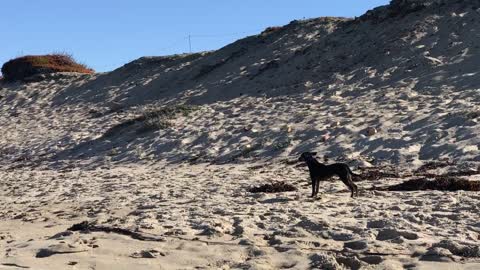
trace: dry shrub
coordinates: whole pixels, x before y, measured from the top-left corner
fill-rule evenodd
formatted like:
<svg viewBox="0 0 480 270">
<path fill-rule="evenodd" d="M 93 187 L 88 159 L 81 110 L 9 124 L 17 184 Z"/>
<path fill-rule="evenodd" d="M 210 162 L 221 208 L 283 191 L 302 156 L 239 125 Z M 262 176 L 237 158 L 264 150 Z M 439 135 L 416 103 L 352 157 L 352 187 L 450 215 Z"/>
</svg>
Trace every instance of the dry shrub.
<svg viewBox="0 0 480 270">
<path fill-rule="evenodd" d="M 283 27 L 279 26 L 271 26 L 273 27 L 268 27 L 260 34 L 262 35 L 266 35 L 270 34 L 274 32 L 276 32 L 283 29 Z"/>
<path fill-rule="evenodd" d="M 276 193 L 283 192 L 296 191 L 297 189 L 296 187 L 292 185 L 282 181 L 278 181 L 280 182 L 273 182 L 271 183 L 249 188 L 248 191 L 252 193 Z"/>
<path fill-rule="evenodd" d="M 3 65 L 1 70 L 4 78 L 7 81 L 14 81 L 23 80 L 34 75 L 58 72 L 74 72 L 90 74 L 95 71 L 82 64 L 76 62 L 72 56 L 67 54 L 50 54 L 48 55 L 29 55 L 20 57 L 10 60 Z"/>
</svg>

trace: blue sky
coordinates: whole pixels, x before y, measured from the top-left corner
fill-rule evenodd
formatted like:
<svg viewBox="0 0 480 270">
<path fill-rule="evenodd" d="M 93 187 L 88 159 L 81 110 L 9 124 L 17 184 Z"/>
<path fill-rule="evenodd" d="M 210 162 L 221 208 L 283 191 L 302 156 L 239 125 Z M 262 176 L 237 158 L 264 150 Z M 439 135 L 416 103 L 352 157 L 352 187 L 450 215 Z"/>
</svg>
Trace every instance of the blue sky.
<svg viewBox="0 0 480 270">
<path fill-rule="evenodd" d="M 54 52 L 65 52 L 73 54 L 76 59 L 99 71 L 112 70 L 130 61 L 142 56 L 165 55 L 189 51 L 188 35 L 192 35 L 192 51 L 199 51 L 217 49 L 240 38 L 261 32 L 265 27 L 284 25 L 295 19 L 310 18 L 324 16 L 339 16 L 348 17 L 359 16 L 369 9 L 387 4 L 389 0 L 338 0 L 334 1 L 308 0 L 287 1 L 283 0 L 245 0 L 241 1 L 213 0 L 198 1 L 190 0 L 163 1 L 159 0 L 108 0 L 88 0 L 76 1 L 54 0 L 16 0 L 2 2 L 0 6 L 0 21 L 2 37 L 0 44 L 0 64 L 19 56 L 29 54 L 44 54 Z"/>
</svg>

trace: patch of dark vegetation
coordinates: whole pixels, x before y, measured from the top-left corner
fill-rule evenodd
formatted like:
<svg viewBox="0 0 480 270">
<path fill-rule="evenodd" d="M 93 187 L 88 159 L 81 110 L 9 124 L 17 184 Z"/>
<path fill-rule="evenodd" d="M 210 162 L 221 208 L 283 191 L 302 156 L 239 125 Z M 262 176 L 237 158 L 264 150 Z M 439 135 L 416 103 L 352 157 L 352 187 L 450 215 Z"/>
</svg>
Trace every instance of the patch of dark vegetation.
<svg viewBox="0 0 480 270">
<path fill-rule="evenodd" d="M 469 119 L 475 119 L 480 118 L 480 111 L 475 111 L 471 112 L 467 112 L 466 118 L 467 117 Z M 1 77 L 0 79 L 1 81 Z"/>
<path fill-rule="evenodd" d="M 168 128 L 172 126 L 170 120 L 174 119 L 177 115 L 188 116 L 189 114 L 197 109 L 195 106 L 187 105 L 178 105 L 176 106 L 169 106 L 158 109 L 148 110 L 144 112 L 142 116 L 139 117 L 139 121 L 142 121 L 142 126 L 137 130 L 137 134 Z"/>
<path fill-rule="evenodd" d="M 294 55 L 296 56 L 305 55 L 310 51 L 312 50 L 312 45 L 309 45 L 305 47 L 304 48 L 295 50 Z"/>
<path fill-rule="evenodd" d="M 437 169 L 455 165 L 455 163 L 448 161 L 432 161 L 434 162 L 430 162 L 426 163 L 418 168 L 418 169 L 414 171 L 415 174 L 424 173 L 429 170 Z"/>
<path fill-rule="evenodd" d="M 428 4 L 419 1 L 392 0 L 390 4 L 391 5 L 378 7 L 372 10 L 367 11 L 365 14 L 359 17 L 360 21 L 366 21 L 370 22 L 374 24 L 378 24 L 383 22 L 388 19 L 393 18 L 402 18 L 408 15 L 422 10 L 428 7 Z"/>
<path fill-rule="evenodd" d="M 266 63 L 266 64 L 259 69 L 259 74 L 257 74 L 257 76 L 262 73 L 270 69 L 276 68 L 280 67 L 279 63 L 277 62 L 279 61 L 273 60 Z"/>
<path fill-rule="evenodd" d="M 220 67 L 226 63 L 226 61 L 227 60 L 223 59 L 218 62 L 214 64 L 210 65 L 206 65 L 202 66 L 201 67 L 198 73 L 194 78 L 194 79 L 198 79 L 208 74 L 214 70 Z"/>
<path fill-rule="evenodd" d="M 450 167 L 456 165 L 456 163 L 449 161 L 436 161 L 434 162 L 430 162 L 423 165 L 413 172 L 413 175 L 421 177 L 431 178 L 442 177 L 454 177 L 469 176 L 476 175 L 480 174 L 480 170 L 472 170 L 454 171 L 448 172 L 440 175 L 429 172 L 427 171 Z"/>
<path fill-rule="evenodd" d="M 178 115 L 187 116 L 193 111 L 198 110 L 196 106 L 187 105 L 183 104 L 183 105 L 170 106 L 166 106 L 161 108 L 148 108 L 143 111 L 141 115 L 134 118 L 126 120 L 114 126 L 109 129 L 104 133 L 103 137 L 111 137 L 116 135 L 120 133 L 124 130 L 130 127 L 137 125 L 136 133 L 141 134 L 152 131 L 168 128 L 172 126 L 171 120 L 178 116 Z"/>
<path fill-rule="evenodd" d="M 136 130 L 136 133 L 139 134 L 147 133 L 153 131 L 165 129 L 172 127 L 173 125 L 170 120 L 172 118 L 160 117 L 155 117 L 151 118 L 145 118 L 142 122 L 141 120 L 142 125 Z"/>
<path fill-rule="evenodd" d="M 65 54 L 50 54 L 48 55 L 32 55 L 24 56 L 10 60 L 2 66 L 1 70 L 5 81 L 28 81 L 33 76 L 58 72 L 73 72 L 90 74 L 95 72 L 94 70 L 86 66 L 75 61 L 75 60 L 71 55 Z"/>
<path fill-rule="evenodd" d="M 401 176 L 391 168 L 382 168 L 384 169 L 376 168 L 365 168 L 364 170 L 363 168 L 359 176 L 354 176 L 355 180 L 359 181 L 370 180 L 368 181 L 375 180 L 379 180 L 385 178 L 400 178 Z"/>
<path fill-rule="evenodd" d="M 115 113 L 122 112 L 125 110 L 125 106 L 120 103 L 115 102 L 111 102 L 113 103 L 109 104 L 109 109 L 104 113 L 107 114 L 111 114 Z"/>
<path fill-rule="evenodd" d="M 443 240 L 440 242 L 436 243 L 432 245 L 432 248 L 443 248 L 449 250 L 453 255 L 469 258 L 479 258 L 480 256 L 480 246 L 476 245 L 467 245 L 454 242 L 450 240 Z"/>
<path fill-rule="evenodd" d="M 247 52 L 246 48 L 243 47 L 238 50 L 233 52 L 226 58 L 222 59 L 218 62 L 210 65 L 206 65 L 202 66 L 201 67 L 198 73 L 194 78 L 195 80 L 205 76 L 214 70 L 224 65 L 230 61 L 234 59 L 242 56 Z"/>
<path fill-rule="evenodd" d="M 248 192 L 255 193 L 276 193 L 285 192 L 296 191 L 297 189 L 296 187 L 292 185 L 282 181 L 278 181 L 280 182 L 274 182 L 267 184 L 266 184 L 259 186 L 252 187 L 248 189 Z"/>
<path fill-rule="evenodd" d="M 392 17 L 403 17 L 409 14 L 420 11 L 424 9 L 428 6 L 427 4 L 413 1 L 397 0 L 392 0 L 389 9 L 389 16 Z"/>
<path fill-rule="evenodd" d="M 92 110 L 88 110 L 90 111 L 88 112 L 91 117 L 94 118 L 98 118 L 103 116 L 104 115 L 101 111 L 94 109 L 90 109 Z"/>
<path fill-rule="evenodd" d="M 264 169 L 268 166 L 265 164 L 261 164 L 257 165 L 254 165 L 246 168 L 249 170 L 253 171 L 263 169 Z"/>
<path fill-rule="evenodd" d="M 256 77 L 257 77 L 269 70 L 274 69 L 276 69 L 280 67 L 280 64 L 275 60 L 271 60 L 260 67 L 256 74 L 251 75 L 249 79 L 252 80 Z"/>
<path fill-rule="evenodd" d="M 268 27 L 263 31 L 262 31 L 260 35 L 265 36 L 275 32 L 277 32 L 283 29 L 283 27 L 279 26 L 270 26 L 272 27 Z"/>
<path fill-rule="evenodd" d="M 430 180 L 426 178 L 421 178 L 409 180 L 402 183 L 390 186 L 384 187 L 373 187 L 372 190 L 387 191 L 423 191 L 428 190 L 451 191 L 457 191 L 461 190 L 466 191 L 480 191 L 480 181 L 470 181 L 465 179 L 450 177 L 442 176 L 438 176 L 434 180 Z"/>
<path fill-rule="evenodd" d="M 445 177 L 456 177 L 469 176 L 476 175 L 480 174 L 480 171 L 476 170 L 474 171 L 456 171 L 450 172 L 443 174 L 439 175 L 432 173 L 420 173 L 416 174 L 416 176 L 420 176 L 428 178 Z"/>
<path fill-rule="evenodd" d="M 476 170 L 474 170 L 469 171 L 465 171 L 449 172 L 443 175 L 446 176 L 454 177 L 463 176 L 469 176 L 476 175 L 480 174 L 480 171 Z"/>
<path fill-rule="evenodd" d="M 103 135 L 104 138 L 112 137 L 118 134 L 123 130 L 128 127 L 132 126 L 140 121 L 139 118 L 134 118 L 136 119 L 130 119 L 116 125 L 108 129 Z"/>
</svg>

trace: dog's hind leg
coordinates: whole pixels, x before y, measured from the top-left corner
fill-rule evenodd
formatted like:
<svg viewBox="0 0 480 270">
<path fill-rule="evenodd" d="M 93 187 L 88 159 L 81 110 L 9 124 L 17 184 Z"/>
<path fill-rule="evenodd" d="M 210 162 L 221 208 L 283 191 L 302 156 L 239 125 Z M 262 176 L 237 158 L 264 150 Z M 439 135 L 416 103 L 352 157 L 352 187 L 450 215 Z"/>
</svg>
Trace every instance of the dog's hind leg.
<svg viewBox="0 0 480 270">
<path fill-rule="evenodd" d="M 358 197 L 358 189 L 357 185 L 353 182 L 352 177 L 350 174 L 347 178 L 349 179 L 349 184 L 351 185 L 352 193 L 351 197 L 354 197 L 354 192 L 355 194 L 355 196 Z"/>
<path fill-rule="evenodd" d="M 316 180 L 312 178 L 311 180 L 312 184 L 312 194 L 311 196 L 312 198 L 315 197 L 316 185 L 317 180 L 316 182 Z"/>
<path fill-rule="evenodd" d="M 320 180 L 316 180 L 316 181 L 315 195 L 317 195 L 319 191 L 319 186 Z"/>
<path fill-rule="evenodd" d="M 351 175 L 348 175 L 340 177 L 343 183 L 348 187 L 351 192 L 351 196 L 352 198 L 354 197 L 354 193 L 356 193 L 356 185 L 353 183 Z"/>
</svg>

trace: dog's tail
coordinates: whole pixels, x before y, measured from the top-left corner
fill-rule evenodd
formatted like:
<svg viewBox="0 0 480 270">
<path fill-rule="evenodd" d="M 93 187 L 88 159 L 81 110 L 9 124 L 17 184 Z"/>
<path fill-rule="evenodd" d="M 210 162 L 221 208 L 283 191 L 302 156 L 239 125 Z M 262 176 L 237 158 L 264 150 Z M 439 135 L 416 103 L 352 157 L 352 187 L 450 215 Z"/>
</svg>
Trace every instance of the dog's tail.
<svg viewBox="0 0 480 270">
<path fill-rule="evenodd" d="M 363 179 L 361 179 L 361 175 L 359 174 L 353 173 L 351 169 L 348 167 L 347 167 L 350 173 L 353 176 L 352 179 L 355 183 L 356 182 L 363 181 Z"/>
</svg>

